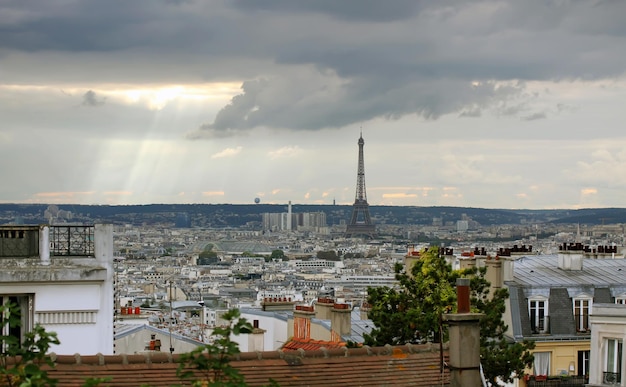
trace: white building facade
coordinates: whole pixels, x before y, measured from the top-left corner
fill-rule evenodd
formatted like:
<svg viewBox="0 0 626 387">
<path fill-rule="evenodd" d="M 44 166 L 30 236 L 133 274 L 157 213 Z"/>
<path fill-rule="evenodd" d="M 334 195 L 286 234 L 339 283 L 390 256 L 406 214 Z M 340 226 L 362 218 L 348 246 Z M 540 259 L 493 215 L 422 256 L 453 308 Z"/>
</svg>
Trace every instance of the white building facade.
<svg viewBox="0 0 626 387">
<path fill-rule="evenodd" d="M 0 257 L 2 264 L 0 271 L 0 299 L 3 304 L 13 303 L 18 305 L 21 324 L 18 334 L 22 336 L 36 324 L 40 324 L 48 331 L 56 332 L 61 343 L 52 347 L 50 351 L 60 354 L 79 354 L 84 355 L 113 354 L 114 298 L 113 235 L 111 225 L 98 224 L 94 226 L 45 225 L 33 226 L 0 226 Z"/>
<path fill-rule="evenodd" d="M 626 305 L 617 303 L 615 304 L 597 304 L 593 305 L 592 314 L 590 315 L 591 331 L 591 341 L 589 382 L 588 386 L 626 386 L 626 378 L 623 377 L 626 370 L 626 363 L 623 354 L 623 344 L 626 340 Z"/>
</svg>

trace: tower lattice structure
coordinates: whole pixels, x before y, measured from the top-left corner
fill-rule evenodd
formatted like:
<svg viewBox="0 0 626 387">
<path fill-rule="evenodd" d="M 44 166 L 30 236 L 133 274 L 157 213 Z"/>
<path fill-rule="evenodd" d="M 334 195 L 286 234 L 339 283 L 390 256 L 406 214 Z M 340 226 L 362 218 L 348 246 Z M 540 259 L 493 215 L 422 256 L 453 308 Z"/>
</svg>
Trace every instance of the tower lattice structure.
<svg viewBox="0 0 626 387">
<path fill-rule="evenodd" d="M 364 162 L 364 141 L 361 134 L 358 142 L 359 150 L 357 178 L 356 195 L 351 218 L 349 223 L 347 226 L 345 236 L 350 237 L 359 236 L 374 237 L 376 233 L 375 225 L 372 223 L 367 200 L 365 183 Z"/>
</svg>

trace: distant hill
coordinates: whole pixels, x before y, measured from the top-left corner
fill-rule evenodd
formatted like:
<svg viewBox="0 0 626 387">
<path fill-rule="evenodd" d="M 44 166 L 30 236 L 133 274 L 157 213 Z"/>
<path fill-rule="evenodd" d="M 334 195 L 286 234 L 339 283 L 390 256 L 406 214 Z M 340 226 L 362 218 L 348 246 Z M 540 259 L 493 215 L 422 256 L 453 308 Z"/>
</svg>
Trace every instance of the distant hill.
<svg viewBox="0 0 626 387">
<path fill-rule="evenodd" d="M 186 214 L 189 218 L 192 226 L 213 227 L 239 227 L 260 225 L 262 213 L 276 213 L 287 212 L 287 205 L 263 204 L 238 205 L 230 204 L 158 204 L 136 205 L 68 205 L 56 205 L 62 214 L 71 213 L 71 217 L 62 220 L 69 222 L 105 222 L 117 224 L 161 224 L 173 223 L 179 214 Z M 626 208 L 607 208 L 568 210 L 514 210 L 461 207 L 370 206 L 370 214 L 376 224 L 398 224 L 431 225 L 434 218 L 440 218 L 443 223 L 459 221 L 464 216 L 482 225 L 556 223 L 554 224 L 573 223 L 592 225 L 603 224 L 626 223 Z M 48 222 L 45 214 L 48 204 L 0 204 L 0 224 L 12 223 L 39 224 Z M 314 205 L 292 204 L 293 213 L 312 212 L 326 212 L 328 225 L 333 225 L 348 221 L 352 211 L 352 205 Z"/>
</svg>

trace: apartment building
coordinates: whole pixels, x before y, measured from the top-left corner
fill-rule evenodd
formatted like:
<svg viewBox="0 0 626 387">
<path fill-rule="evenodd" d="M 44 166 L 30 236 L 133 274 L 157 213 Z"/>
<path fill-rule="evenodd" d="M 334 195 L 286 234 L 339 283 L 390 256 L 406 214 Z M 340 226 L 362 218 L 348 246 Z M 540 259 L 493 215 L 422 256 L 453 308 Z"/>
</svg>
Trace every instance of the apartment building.
<svg viewBox="0 0 626 387">
<path fill-rule="evenodd" d="M 507 307 L 506 321 L 509 326 L 508 335 L 517 341 L 530 340 L 535 342 L 534 356 L 535 360 L 533 369 L 529 373 L 540 377 L 578 375 L 586 377 L 590 375 L 591 339 L 590 317 L 593 305 L 600 303 L 623 304 L 626 299 L 626 262 L 621 255 L 616 255 L 616 248 L 611 246 L 588 247 L 578 243 L 560 245 L 558 254 L 487 258 L 486 263 L 493 287 L 507 286 L 510 294 Z"/>
<path fill-rule="evenodd" d="M 16 304 L 21 322 L 20 327 L 12 330 L 5 326 L 3 333 L 22 336 L 38 323 L 48 331 L 56 332 L 61 343 L 50 349 L 58 354 L 113 354 L 114 308 L 114 267 L 112 225 L 98 224 L 92 226 L 67 225 L 0 226 L 0 258 L 3 262 L 0 271 L 0 302 Z"/>
</svg>

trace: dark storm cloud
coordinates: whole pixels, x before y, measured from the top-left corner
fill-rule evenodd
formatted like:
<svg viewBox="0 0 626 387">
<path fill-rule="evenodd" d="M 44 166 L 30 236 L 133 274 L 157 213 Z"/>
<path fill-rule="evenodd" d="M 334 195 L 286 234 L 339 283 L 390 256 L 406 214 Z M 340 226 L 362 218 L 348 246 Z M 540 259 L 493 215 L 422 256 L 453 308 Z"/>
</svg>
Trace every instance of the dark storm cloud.
<svg viewBox="0 0 626 387">
<path fill-rule="evenodd" d="M 53 50 L 76 52 L 105 52 L 135 48 L 148 52 L 156 50 L 171 49 L 196 46 L 196 42 L 209 38 L 212 27 L 205 24 L 212 17 L 194 13 L 187 8 L 185 1 L 167 1 L 81 0 L 62 2 L 40 0 L 31 2 L 14 1 L 7 4 L 0 4 L 0 27 L 0 48 L 10 48 L 28 51 Z"/>
<path fill-rule="evenodd" d="M 182 78 L 200 81 L 243 81 L 242 92 L 190 136 L 229 135 L 261 126 L 300 129 L 340 127 L 379 117 L 396 119 L 413 113 L 432 120 L 449 113 L 474 117 L 491 108 L 499 114 L 530 118 L 534 112 L 524 105 L 524 81 L 599 79 L 623 75 L 626 58 L 626 24 L 621 20 L 626 13 L 626 2 L 557 0 L 535 1 L 464 1 L 364 0 L 170 1 L 86 0 L 60 3 L 40 0 L 27 2 L 17 1 L 0 4 L 0 49 L 34 52 L 53 51 L 84 56 L 106 53 L 101 58 L 111 63 L 106 66 L 97 62 L 105 80 L 115 76 L 122 82 L 173 83 Z M 95 81 L 98 73 L 84 73 L 82 81 Z M 78 72 L 62 68 L 50 72 L 73 74 Z"/>
<path fill-rule="evenodd" d="M 489 106 L 498 101 L 506 101 L 522 93 L 522 85 L 503 86 L 490 82 L 474 85 L 467 84 L 463 85 L 453 81 L 421 81 L 393 87 L 385 83 L 361 80 L 335 88 L 325 85 L 319 85 L 315 91 L 304 97 L 292 91 L 279 79 L 271 80 L 264 80 L 245 82 L 242 87 L 243 93 L 233 98 L 231 103 L 218 112 L 213 123 L 203 125 L 195 132 L 190 134 L 188 138 L 218 137 L 261 126 L 307 130 L 342 127 L 353 123 L 357 120 L 363 121 L 381 117 L 393 120 L 409 114 L 417 114 L 429 119 L 436 119 L 442 115 L 459 110 L 471 101 L 475 110 Z M 333 98 L 337 99 L 338 103 L 333 103 Z"/>
<path fill-rule="evenodd" d="M 345 0 L 341 1 L 331 0 L 304 1 L 300 0 L 270 0 L 266 1 L 244 0 L 235 0 L 234 4 L 244 10 L 249 11 L 263 11 L 296 13 L 309 12 L 313 12 L 340 19 L 356 21 L 390 21 L 410 18 L 417 13 L 423 6 L 424 1 L 408 0 L 380 1 L 378 0 Z"/>
</svg>

